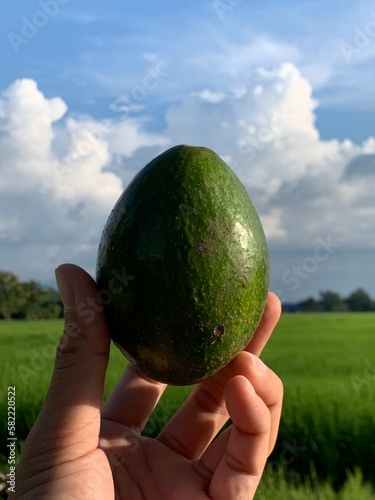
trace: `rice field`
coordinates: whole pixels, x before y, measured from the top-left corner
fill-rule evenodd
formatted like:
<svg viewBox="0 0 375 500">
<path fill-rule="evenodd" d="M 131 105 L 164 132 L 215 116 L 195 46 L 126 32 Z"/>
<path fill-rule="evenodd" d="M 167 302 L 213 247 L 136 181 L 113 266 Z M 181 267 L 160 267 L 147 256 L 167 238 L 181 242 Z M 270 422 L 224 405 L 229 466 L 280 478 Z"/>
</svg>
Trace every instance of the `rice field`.
<svg viewBox="0 0 375 500">
<path fill-rule="evenodd" d="M 273 336 L 263 354 L 263 358 L 278 374 L 284 382 L 285 394 L 283 412 L 277 445 L 269 460 L 263 479 L 256 496 L 257 500 L 270 499 L 318 499 L 367 500 L 375 497 L 375 313 L 303 314 L 283 314 Z M 55 350 L 62 327 L 61 320 L 26 322 L 18 321 L 0 322 L 0 372 L 1 386 L 0 425 L 1 435 L 6 436 L 6 399 L 8 386 L 16 386 L 16 431 L 19 450 L 38 413 L 47 389 L 52 369 Z M 188 395 L 189 387 L 169 387 L 145 429 L 145 435 L 154 436 Z M 125 360 L 117 349 L 113 347 L 106 381 L 104 400 L 108 395 L 125 367 Z M 3 439 L 0 450 L 0 472 L 7 472 L 7 447 Z"/>
</svg>

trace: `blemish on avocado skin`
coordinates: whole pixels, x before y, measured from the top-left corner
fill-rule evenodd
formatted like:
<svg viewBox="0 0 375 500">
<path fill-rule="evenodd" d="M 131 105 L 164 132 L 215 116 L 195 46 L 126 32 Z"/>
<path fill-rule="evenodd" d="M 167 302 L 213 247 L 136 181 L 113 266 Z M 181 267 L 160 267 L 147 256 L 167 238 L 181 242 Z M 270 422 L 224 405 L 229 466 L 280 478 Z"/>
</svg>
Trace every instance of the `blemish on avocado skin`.
<svg viewBox="0 0 375 500">
<path fill-rule="evenodd" d="M 203 255 L 209 255 L 212 251 L 215 244 L 214 240 L 209 238 L 208 239 L 200 241 L 192 246 L 193 250 L 198 254 Z"/>
<path fill-rule="evenodd" d="M 215 326 L 213 330 L 213 333 L 217 338 L 222 339 L 222 338 L 225 334 L 225 326 L 221 324 L 219 324 Z"/>
</svg>

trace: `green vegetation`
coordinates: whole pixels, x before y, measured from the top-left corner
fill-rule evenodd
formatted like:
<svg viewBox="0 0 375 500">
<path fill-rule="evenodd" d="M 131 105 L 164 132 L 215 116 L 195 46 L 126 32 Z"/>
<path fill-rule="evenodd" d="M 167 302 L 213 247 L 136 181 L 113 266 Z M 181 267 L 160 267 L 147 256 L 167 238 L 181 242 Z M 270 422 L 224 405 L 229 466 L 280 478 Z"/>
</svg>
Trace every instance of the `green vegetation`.
<svg viewBox="0 0 375 500">
<path fill-rule="evenodd" d="M 374 334 L 375 315 L 370 313 L 310 314 L 283 315 L 279 325 L 264 353 L 263 358 L 283 380 L 285 389 L 285 402 L 278 443 L 270 459 L 271 470 L 277 470 L 279 465 L 285 467 L 286 477 L 294 478 L 296 473 L 301 480 L 315 479 L 328 481 L 336 490 L 342 487 L 348 474 L 360 470 L 365 481 L 375 483 L 373 468 L 375 461 L 375 422 L 374 418 L 375 396 L 375 338 Z"/>
<path fill-rule="evenodd" d="M 0 319 L 8 319 L 12 318 L 21 319 L 49 319 L 62 317 L 63 307 L 58 292 L 53 287 L 45 287 L 35 280 L 31 280 L 26 282 L 21 282 L 16 275 L 11 272 L 0 270 Z"/>
<path fill-rule="evenodd" d="M 375 315 L 370 313 L 284 314 L 264 353 L 263 359 L 277 372 L 284 382 L 285 400 L 278 442 L 269 462 L 256 498 L 278 500 L 292 499 L 301 500 L 367 500 L 375 497 L 375 479 L 373 471 L 375 460 L 375 422 L 374 418 L 375 398 L 375 338 L 374 333 Z M 0 354 L 0 376 L 3 388 L 16 385 L 17 435 L 20 445 L 37 415 L 48 386 L 56 346 L 62 327 L 61 320 L 28 322 L 14 321 L 0 321 L 0 335 L 2 347 Z M 189 389 L 185 387 L 169 387 L 145 430 L 146 435 L 156 435 L 165 422 L 184 400 Z M 105 397 L 109 394 L 123 370 L 126 361 L 117 349 L 113 347 L 105 388 Z M 0 431 L 2 436 L 6 435 L 6 395 L 3 389 L 0 402 Z M 6 472 L 7 448 L 2 443 L 0 451 L 0 471 Z"/>
<path fill-rule="evenodd" d="M 328 290 L 320 291 L 318 300 L 312 297 L 310 297 L 298 303 L 298 309 L 303 312 L 336 312 L 353 311 L 357 312 L 362 311 L 366 312 L 371 311 L 375 311 L 375 302 L 363 288 L 358 288 L 345 298 L 341 297 L 338 293 Z"/>
</svg>

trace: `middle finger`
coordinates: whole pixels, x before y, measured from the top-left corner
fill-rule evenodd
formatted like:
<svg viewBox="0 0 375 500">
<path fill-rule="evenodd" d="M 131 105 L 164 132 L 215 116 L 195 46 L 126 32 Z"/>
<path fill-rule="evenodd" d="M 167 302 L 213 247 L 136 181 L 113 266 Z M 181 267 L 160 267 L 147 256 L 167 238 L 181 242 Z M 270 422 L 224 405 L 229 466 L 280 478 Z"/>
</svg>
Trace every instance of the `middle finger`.
<svg viewBox="0 0 375 500">
<path fill-rule="evenodd" d="M 137 432 L 141 432 L 160 398 L 166 388 L 166 384 L 155 381 L 138 371 L 133 365 L 129 363 L 118 383 L 106 402 L 102 410 L 102 417 L 129 427 Z"/>
</svg>

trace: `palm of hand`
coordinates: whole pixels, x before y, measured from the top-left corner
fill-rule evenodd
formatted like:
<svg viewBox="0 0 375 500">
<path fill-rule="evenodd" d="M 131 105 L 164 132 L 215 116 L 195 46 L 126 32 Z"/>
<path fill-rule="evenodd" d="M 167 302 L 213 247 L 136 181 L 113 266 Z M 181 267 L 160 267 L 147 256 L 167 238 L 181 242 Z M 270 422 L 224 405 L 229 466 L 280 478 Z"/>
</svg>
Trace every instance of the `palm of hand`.
<svg viewBox="0 0 375 500">
<path fill-rule="evenodd" d="M 118 405 L 119 396 L 114 393 L 105 406 L 103 412 L 106 418 L 102 421 L 100 445 L 106 453 L 112 470 L 116 498 L 147 499 L 157 500 L 174 499 L 249 498 L 249 492 L 255 491 L 267 457 L 273 447 L 276 436 L 275 429 L 271 430 L 272 420 L 278 418 L 277 393 L 280 387 L 272 371 L 258 372 L 254 356 L 244 351 L 233 362 L 214 377 L 196 386 L 185 403 L 175 414 L 156 439 L 145 438 L 139 434 L 153 407 L 164 389 L 164 385 L 152 383 L 131 369 L 123 375 L 122 387 L 138 387 L 138 399 L 142 393 L 143 412 L 121 411 Z M 229 413 L 234 423 L 217 437 L 219 431 L 229 418 Z M 132 393 L 125 390 L 121 396 L 130 399 Z M 256 392 L 247 381 L 251 380 Z"/>
<path fill-rule="evenodd" d="M 209 488 L 210 477 L 203 477 L 199 470 L 194 467 L 194 462 L 185 457 L 158 440 L 140 436 L 135 432 L 125 426 L 108 421 L 103 423 L 106 433 L 112 435 L 112 439 L 106 440 L 106 455 L 113 474 L 113 485 L 109 492 L 114 488 L 116 493 L 115 498 L 122 499 L 150 499 L 157 500 L 174 499 L 209 498 L 205 493 Z M 107 499 L 114 498 L 109 494 Z"/>
</svg>

